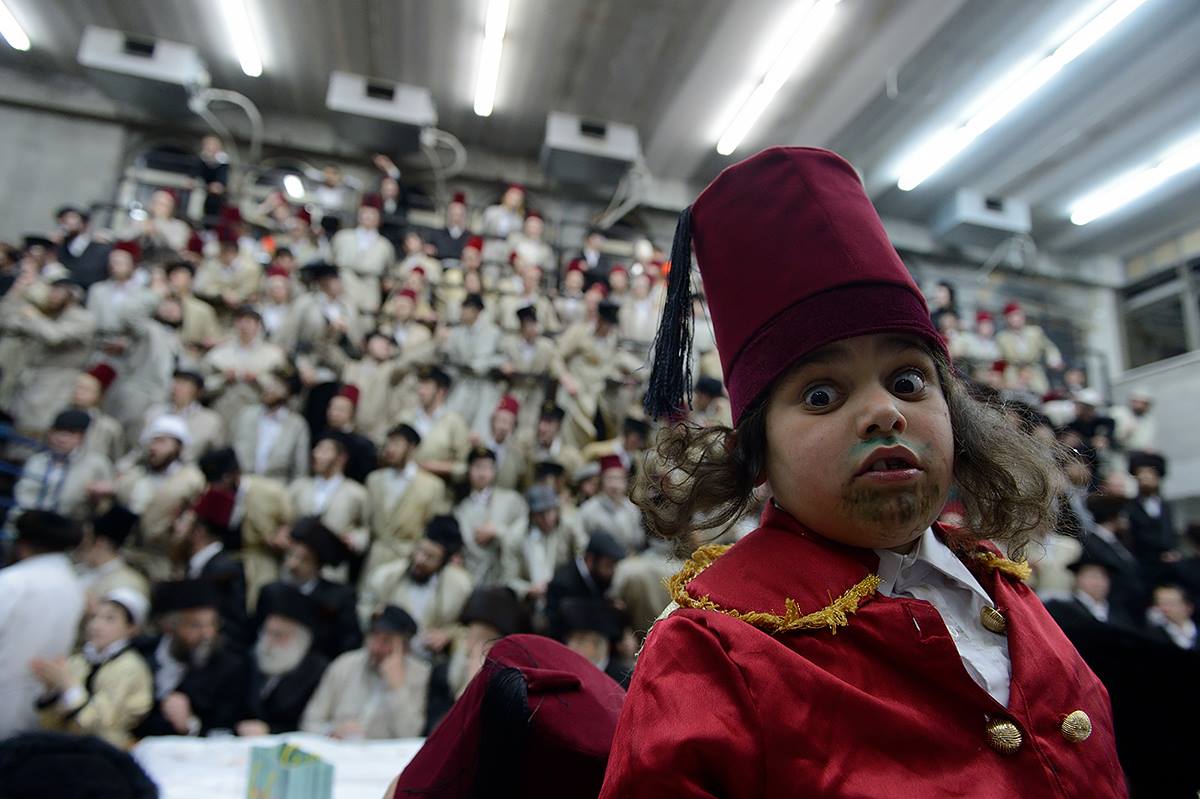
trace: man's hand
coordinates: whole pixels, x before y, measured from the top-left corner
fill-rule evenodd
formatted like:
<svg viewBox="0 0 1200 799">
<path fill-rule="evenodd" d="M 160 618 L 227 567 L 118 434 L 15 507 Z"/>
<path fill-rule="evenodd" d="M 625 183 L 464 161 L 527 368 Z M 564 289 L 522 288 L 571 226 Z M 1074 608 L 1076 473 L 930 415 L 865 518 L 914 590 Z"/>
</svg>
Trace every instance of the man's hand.
<svg viewBox="0 0 1200 799">
<path fill-rule="evenodd" d="M 58 693 L 65 692 L 70 686 L 72 679 L 64 656 L 52 659 L 37 658 L 31 661 L 30 667 L 36 677 L 48 690 Z"/>
<path fill-rule="evenodd" d="M 89 496 L 94 500 L 113 496 L 115 493 L 115 488 L 112 481 L 92 481 L 86 485 L 85 490 Z"/>
<path fill-rule="evenodd" d="M 389 688 L 394 691 L 402 687 L 405 679 L 406 667 L 402 648 L 396 647 L 380 663 L 379 671 Z"/>
<path fill-rule="evenodd" d="M 189 730 L 189 722 L 192 716 L 192 711 L 189 698 L 184 694 L 177 691 L 167 696 L 161 703 L 161 711 L 164 717 L 180 735 L 186 735 Z"/>
<path fill-rule="evenodd" d="M 447 631 L 436 629 L 431 629 L 422 634 L 421 639 L 427 648 L 434 652 L 441 652 L 445 650 L 451 641 L 451 636 Z"/>
<path fill-rule="evenodd" d="M 347 721 L 338 724 L 330 734 L 334 739 L 362 739 L 365 735 L 365 729 L 358 721 Z"/>
<path fill-rule="evenodd" d="M 241 737 L 250 737 L 266 735 L 270 734 L 270 730 L 269 725 L 260 720 L 247 720 L 239 722 L 236 726 L 236 734 Z"/>
<path fill-rule="evenodd" d="M 544 582 L 534 583 L 529 589 L 528 594 L 529 598 L 536 600 L 545 596 L 548 588 L 548 583 Z"/>
<path fill-rule="evenodd" d="M 494 524 L 490 522 L 487 522 L 475 528 L 475 540 L 481 546 L 486 546 L 492 542 L 497 536 L 498 532 Z"/>
</svg>

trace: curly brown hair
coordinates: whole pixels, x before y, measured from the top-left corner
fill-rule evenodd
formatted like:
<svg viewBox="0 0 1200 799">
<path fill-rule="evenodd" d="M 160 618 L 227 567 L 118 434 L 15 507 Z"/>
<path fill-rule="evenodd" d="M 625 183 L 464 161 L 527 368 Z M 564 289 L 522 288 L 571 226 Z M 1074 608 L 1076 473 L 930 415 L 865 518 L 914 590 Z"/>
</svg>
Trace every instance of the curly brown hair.
<svg viewBox="0 0 1200 799">
<path fill-rule="evenodd" d="M 949 411 L 955 455 L 952 475 L 965 511 L 964 537 L 948 543 L 962 547 L 986 538 L 1004 547 L 1011 558 L 1021 558 L 1027 545 L 1059 527 L 1061 499 L 1068 483 L 1063 469 L 1073 456 L 1070 449 L 1037 437 L 1013 422 L 1006 404 L 998 398 L 982 402 L 972 397 L 968 386 L 940 353 L 930 352 Z M 648 530 L 674 542 L 677 550 L 685 554 L 706 541 L 705 532 L 719 535 L 743 516 L 754 500 L 753 492 L 765 469 L 767 400 L 774 389 L 770 388 L 744 413 L 737 427 L 703 427 L 684 421 L 662 429 L 633 486 L 632 499 L 641 508 Z"/>
</svg>

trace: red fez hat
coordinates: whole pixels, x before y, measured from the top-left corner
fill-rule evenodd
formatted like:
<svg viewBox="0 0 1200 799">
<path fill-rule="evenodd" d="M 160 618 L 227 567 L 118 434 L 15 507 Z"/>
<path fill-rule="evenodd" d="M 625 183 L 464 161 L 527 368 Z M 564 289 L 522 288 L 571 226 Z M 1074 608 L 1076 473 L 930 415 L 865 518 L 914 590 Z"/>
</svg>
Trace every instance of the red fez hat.
<svg viewBox="0 0 1200 799">
<path fill-rule="evenodd" d="M 142 251 L 140 246 L 136 240 L 125 240 L 117 242 L 112 249 L 127 252 L 131 257 L 135 263 L 141 260 Z"/>
<path fill-rule="evenodd" d="M 228 528 L 235 504 L 236 496 L 233 492 L 223 488 L 209 487 L 199 497 L 192 506 L 192 510 L 199 519 L 211 525 L 222 528 Z"/>
<path fill-rule="evenodd" d="M 347 384 L 342 386 L 342 387 L 338 393 L 338 396 L 344 397 L 350 400 L 355 407 L 357 407 L 360 395 L 360 389 L 355 385 L 351 384 Z"/>
<path fill-rule="evenodd" d="M 1007 361 L 1002 359 L 993 361 L 991 368 L 992 372 L 1001 373 L 1007 371 L 1008 365 Z"/>
<path fill-rule="evenodd" d="M 296 212 L 296 217 L 305 224 L 311 224 L 312 216 L 306 207 L 301 207 Z"/>
<path fill-rule="evenodd" d="M 586 292 L 598 292 L 601 298 L 607 297 L 608 293 L 608 287 L 604 282 L 598 281 L 589 286 Z"/>
<path fill-rule="evenodd" d="M 116 371 L 109 365 L 105 363 L 98 363 L 86 372 L 98 381 L 101 385 L 102 390 L 106 391 L 115 379 L 117 375 Z"/>
<path fill-rule="evenodd" d="M 1012 313 L 1022 311 L 1021 305 L 1015 301 L 1010 301 L 1004 306 L 1003 313 L 1006 316 Z"/>
<path fill-rule="evenodd" d="M 981 310 L 976 312 L 976 323 L 984 322 L 985 321 L 990 322 L 994 321 L 993 316 L 989 311 Z"/>
<path fill-rule="evenodd" d="M 586 266 L 583 259 L 576 258 L 571 261 L 566 272 L 575 272 L 586 273 Z"/>
<path fill-rule="evenodd" d="M 464 192 L 458 191 L 460 192 L 455 192 L 451 199 L 451 203 L 456 203 L 466 205 L 468 201 Z"/>
<path fill-rule="evenodd" d="M 621 273 L 628 274 L 628 270 L 626 268 L 623 264 L 618 263 L 613 266 L 610 270 L 610 274 L 617 273 Z"/>
<path fill-rule="evenodd" d="M 536 219 L 544 221 L 544 217 L 540 212 L 536 211 L 529 211 L 526 215 L 526 219 Z"/>
<path fill-rule="evenodd" d="M 690 269 L 693 242 L 730 398 L 734 423 L 798 359 L 833 342 L 857 336 L 884 333 L 916 335 L 944 354 L 945 346 L 931 322 L 923 296 L 893 246 L 853 167 L 838 155 L 818 148 L 773 147 L 725 169 L 680 216 L 671 255 L 672 268 L 645 406 L 653 418 L 679 414 L 692 387 L 689 372 L 692 315 Z"/>
<path fill-rule="evenodd" d="M 398 778 L 393 798 L 462 799 L 484 793 L 567 799 L 598 796 L 625 693 L 618 684 L 579 655 L 548 637 L 521 634 L 504 637 L 490 649 L 481 669 Z"/>
<path fill-rule="evenodd" d="M 226 205 L 222 207 L 218 217 L 219 221 L 224 225 L 240 224 L 243 220 L 240 210 L 236 205 Z"/>
<path fill-rule="evenodd" d="M 518 400 L 511 394 L 505 394 L 500 400 L 495 411 L 507 411 L 518 416 L 520 407 Z"/>
<path fill-rule="evenodd" d="M 424 267 L 420 265 L 415 265 L 410 271 L 411 274 L 419 274 L 422 276 L 426 276 L 426 271 Z"/>
<path fill-rule="evenodd" d="M 405 288 L 398 292 L 398 296 L 402 297 L 406 297 L 412 300 L 414 303 L 417 302 L 417 293 L 413 289 L 409 288 Z"/>
<path fill-rule="evenodd" d="M 484 240 L 482 236 L 476 235 L 472 235 L 465 244 L 465 248 L 472 248 L 481 251 L 484 245 Z"/>
<path fill-rule="evenodd" d="M 624 471 L 625 467 L 618 455 L 613 454 L 611 455 L 606 455 L 600 458 L 599 463 L 601 473 L 611 469 L 619 469 Z"/>
<path fill-rule="evenodd" d="M 198 232 L 192 231 L 189 237 L 186 247 L 187 251 L 197 254 L 203 254 L 204 241 Z"/>
<path fill-rule="evenodd" d="M 221 225 L 216 228 L 216 232 L 218 241 L 223 244 L 238 243 L 239 237 L 236 231 L 227 225 Z"/>
<path fill-rule="evenodd" d="M 507 185 L 505 191 L 515 189 L 525 193 L 526 189 L 524 185 L 514 182 Z"/>
<path fill-rule="evenodd" d="M 369 207 L 381 210 L 383 206 L 383 201 L 381 195 L 374 193 L 363 195 L 361 207 Z"/>
<path fill-rule="evenodd" d="M 291 274 L 287 268 L 279 264 L 272 264 L 267 270 L 266 275 L 268 278 L 273 277 L 279 277 L 290 278 Z"/>
</svg>

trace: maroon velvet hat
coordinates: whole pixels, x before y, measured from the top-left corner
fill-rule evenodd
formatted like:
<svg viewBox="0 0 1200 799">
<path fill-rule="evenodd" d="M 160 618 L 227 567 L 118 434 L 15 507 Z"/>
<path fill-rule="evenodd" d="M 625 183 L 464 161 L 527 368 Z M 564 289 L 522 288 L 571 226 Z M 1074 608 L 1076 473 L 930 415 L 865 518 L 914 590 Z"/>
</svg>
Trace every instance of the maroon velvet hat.
<svg viewBox="0 0 1200 799">
<path fill-rule="evenodd" d="M 577 653 L 551 639 L 535 635 L 510 635 L 493 645 L 482 668 L 400 776 L 393 797 L 463 798 L 482 795 L 592 799 L 599 794 L 615 729 L 625 692 L 618 684 Z"/>
<path fill-rule="evenodd" d="M 874 333 L 915 334 L 944 352 L 945 347 L 930 320 L 924 298 L 891 243 L 853 167 L 838 155 L 824 149 L 773 147 L 725 169 L 681 216 L 673 247 L 668 292 L 645 406 L 654 417 L 679 413 L 692 384 L 686 365 L 690 349 L 691 301 L 688 269 L 693 241 L 736 424 L 745 410 L 799 358 L 837 340 Z"/>
</svg>

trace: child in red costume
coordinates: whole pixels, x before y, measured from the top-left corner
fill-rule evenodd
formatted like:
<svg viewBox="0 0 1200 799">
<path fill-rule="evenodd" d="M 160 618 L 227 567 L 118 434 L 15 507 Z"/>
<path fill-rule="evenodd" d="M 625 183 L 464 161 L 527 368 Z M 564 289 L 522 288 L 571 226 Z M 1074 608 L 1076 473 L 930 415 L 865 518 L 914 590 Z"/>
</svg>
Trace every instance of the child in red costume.
<svg viewBox="0 0 1200 799">
<path fill-rule="evenodd" d="M 891 244 L 852 167 L 830 151 L 774 147 L 725 170 L 681 217 L 647 400 L 648 412 L 678 417 L 689 385 L 691 244 L 695 248 L 732 405 L 734 429 L 672 425 L 639 478 L 634 495 L 655 533 L 684 540 L 736 520 L 765 481 L 772 495 L 757 530 L 732 547 L 701 546 L 670 585 L 674 602 L 652 627 L 640 656 L 614 741 L 602 797 L 1121 797 L 1127 793 L 1115 750 L 1109 696 L 1024 582 L 1030 569 L 1019 559 L 1025 545 L 1056 523 L 1057 496 L 1062 483 L 1059 453 L 1009 425 L 1000 409 L 972 401 L 954 372 L 921 295 Z M 954 483 L 968 522 L 961 531 L 935 523 Z"/>
</svg>

